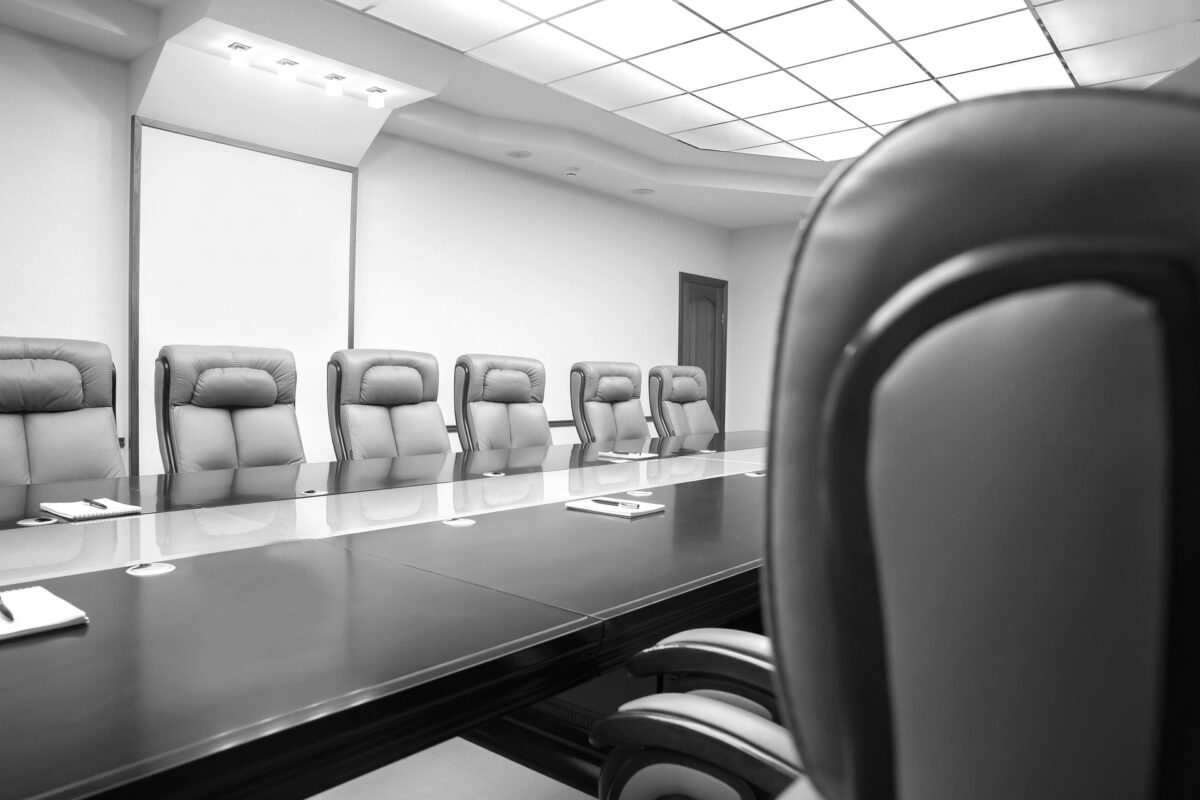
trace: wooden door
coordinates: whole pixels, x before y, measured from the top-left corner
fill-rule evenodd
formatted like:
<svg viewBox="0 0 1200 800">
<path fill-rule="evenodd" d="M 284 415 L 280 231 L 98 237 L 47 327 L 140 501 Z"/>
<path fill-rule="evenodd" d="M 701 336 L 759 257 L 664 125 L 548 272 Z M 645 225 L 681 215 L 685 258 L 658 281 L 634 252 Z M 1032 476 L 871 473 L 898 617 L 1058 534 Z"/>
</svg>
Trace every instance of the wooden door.
<svg viewBox="0 0 1200 800">
<path fill-rule="evenodd" d="M 720 429 L 724 430 L 726 354 L 726 329 L 727 281 L 680 272 L 679 313 L 678 364 L 701 367 L 708 379 L 708 399 Z"/>
</svg>

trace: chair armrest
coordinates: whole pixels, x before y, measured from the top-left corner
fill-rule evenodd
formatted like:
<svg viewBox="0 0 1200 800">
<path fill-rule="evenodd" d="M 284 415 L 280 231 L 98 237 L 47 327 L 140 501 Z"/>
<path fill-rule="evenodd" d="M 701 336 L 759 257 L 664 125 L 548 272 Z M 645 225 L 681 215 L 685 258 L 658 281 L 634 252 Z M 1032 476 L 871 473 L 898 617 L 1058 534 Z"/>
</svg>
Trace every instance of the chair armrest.
<svg viewBox="0 0 1200 800">
<path fill-rule="evenodd" d="M 640 698 L 622 705 L 617 712 L 599 721 L 591 733 L 592 744 L 602 747 L 649 748 L 685 754 L 716 766 L 773 796 L 780 793 L 802 776 L 803 770 L 790 734 L 781 726 L 743 709 L 709 698 L 687 694 L 664 693 Z"/>
<path fill-rule="evenodd" d="M 672 635 L 630 657 L 627 667 L 630 673 L 639 676 L 670 674 L 681 676 L 679 690 L 702 689 L 716 689 L 744 696 L 758 704 L 775 716 L 774 683 L 776 670 L 770 640 L 764 635 L 731 629 L 715 628 L 698 628 Z"/>
</svg>

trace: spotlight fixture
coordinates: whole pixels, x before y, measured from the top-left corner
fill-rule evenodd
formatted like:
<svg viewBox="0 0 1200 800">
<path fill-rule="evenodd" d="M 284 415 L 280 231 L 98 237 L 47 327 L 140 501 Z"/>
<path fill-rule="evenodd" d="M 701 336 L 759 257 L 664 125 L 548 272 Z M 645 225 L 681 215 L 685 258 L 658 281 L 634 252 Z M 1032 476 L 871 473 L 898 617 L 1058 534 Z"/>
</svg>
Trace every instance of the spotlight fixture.
<svg viewBox="0 0 1200 800">
<path fill-rule="evenodd" d="M 532 153 L 527 150 L 513 150 L 507 152 L 507 156 L 516 159 L 522 159 L 531 157 Z"/>
<path fill-rule="evenodd" d="M 228 45 L 230 51 L 230 66 L 237 68 L 244 68 L 248 67 L 250 62 L 248 52 L 252 47 L 238 42 L 233 42 Z"/>
<path fill-rule="evenodd" d="M 387 90 L 377 86 L 372 86 L 367 89 L 367 102 L 369 107 L 377 109 L 381 109 L 385 107 L 384 96 Z"/>
<path fill-rule="evenodd" d="M 571 178 L 579 176 L 580 168 L 577 166 L 571 166 L 566 168 L 564 175 Z"/>
<path fill-rule="evenodd" d="M 290 83 L 296 81 L 296 69 L 298 62 L 285 58 L 277 61 L 278 69 L 277 75 L 280 81 Z"/>
<path fill-rule="evenodd" d="M 654 190 L 649 188 L 635 188 L 630 191 L 634 194 L 639 195 L 649 195 L 654 193 Z"/>
<path fill-rule="evenodd" d="M 339 97 L 343 95 L 343 82 L 346 77 L 331 73 L 323 77 L 326 81 L 325 87 L 325 91 L 328 96 Z"/>
</svg>

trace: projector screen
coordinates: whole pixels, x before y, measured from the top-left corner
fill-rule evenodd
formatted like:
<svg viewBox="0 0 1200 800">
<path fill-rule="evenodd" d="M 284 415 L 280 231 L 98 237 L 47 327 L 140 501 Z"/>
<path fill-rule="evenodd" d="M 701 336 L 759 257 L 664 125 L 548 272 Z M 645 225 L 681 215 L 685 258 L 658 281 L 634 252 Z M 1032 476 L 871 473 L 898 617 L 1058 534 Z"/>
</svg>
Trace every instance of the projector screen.
<svg viewBox="0 0 1200 800">
<path fill-rule="evenodd" d="M 161 346 L 170 344 L 243 345 L 287 348 L 295 355 L 298 377 L 296 408 L 305 454 L 309 462 L 334 461 L 326 413 L 325 366 L 332 352 L 349 346 L 355 169 L 264 152 L 143 124 L 135 176 L 140 174 L 139 207 L 133 243 L 137 308 L 131 340 L 137 343 L 138 411 L 130 426 L 139 461 L 138 474 L 163 472 L 158 446 L 154 402 L 154 364 Z"/>
</svg>

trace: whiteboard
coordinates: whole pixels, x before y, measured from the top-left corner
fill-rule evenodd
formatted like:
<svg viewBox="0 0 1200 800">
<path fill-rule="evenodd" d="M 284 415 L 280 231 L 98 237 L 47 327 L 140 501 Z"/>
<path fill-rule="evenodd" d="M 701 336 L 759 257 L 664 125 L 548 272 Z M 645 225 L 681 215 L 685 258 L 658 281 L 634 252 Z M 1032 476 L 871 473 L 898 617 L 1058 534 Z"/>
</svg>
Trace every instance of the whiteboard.
<svg viewBox="0 0 1200 800">
<path fill-rule="evenodd" d="M 352 261 L 354 172 L 143 125 L 140 152 L 140 208 L 136 239 L 138 289 L 137 339 L 139 412 L 136 422 L 140 474 L 163 472 L 158 446 L 154 402 L 154 363 L 160 348 L 168 344 L 241 345 L 287 348 L 295 355 L 298 375 L 296 410 L 307 461 L 334 461 L 326 410 L 325 366 L 332 351 L 348 347 Z"/>
</svg>

